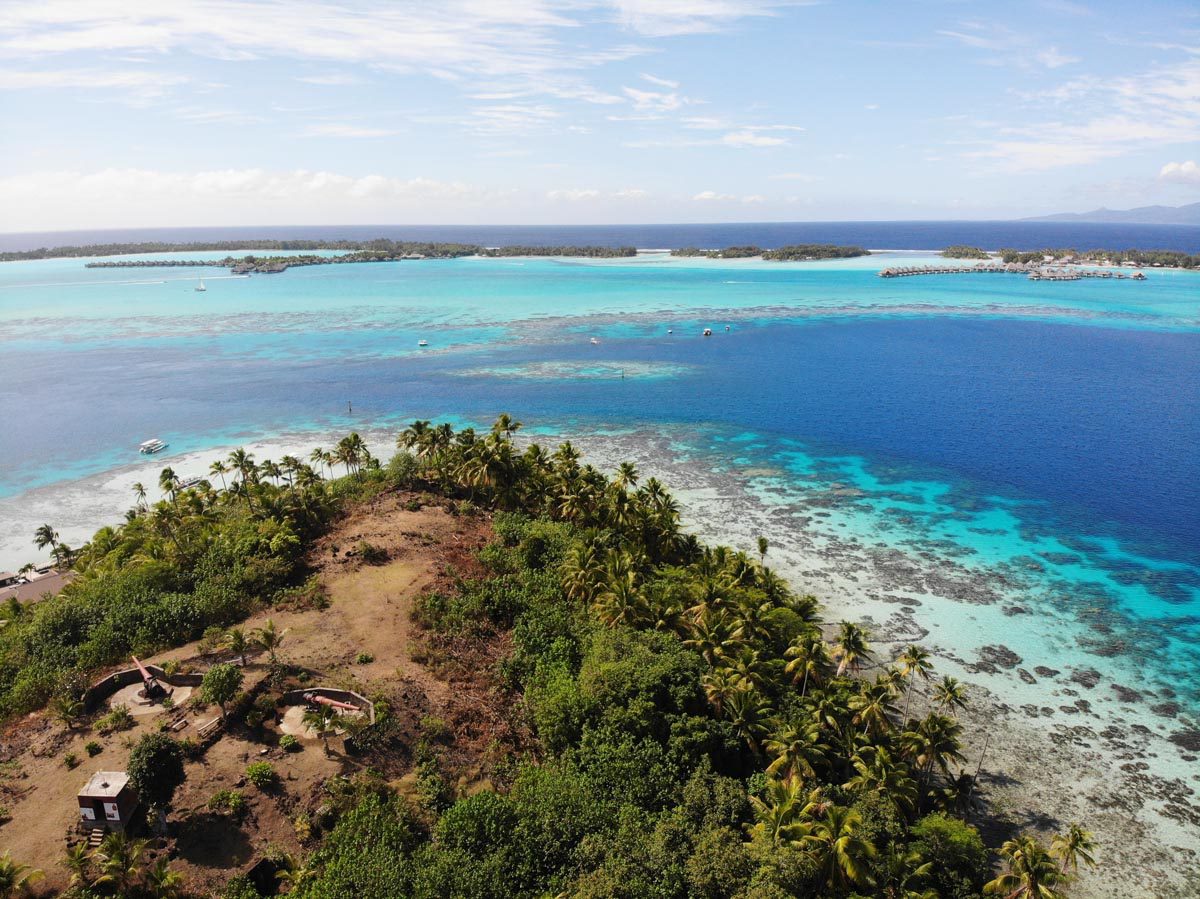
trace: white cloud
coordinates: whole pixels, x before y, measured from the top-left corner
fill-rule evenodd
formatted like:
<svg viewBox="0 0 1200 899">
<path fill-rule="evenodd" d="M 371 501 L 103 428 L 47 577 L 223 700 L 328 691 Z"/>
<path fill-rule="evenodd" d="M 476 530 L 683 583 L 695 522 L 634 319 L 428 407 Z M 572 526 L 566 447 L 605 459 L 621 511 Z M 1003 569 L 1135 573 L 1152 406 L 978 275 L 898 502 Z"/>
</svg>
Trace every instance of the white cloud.
<svg viewBox="0 0 1200 899">
<path fill-rule="evenodd" d="M 606 47 L 576 46 L 568 42 L 597 7 L 611 9 L 605 0 L 583 0 L 569 7 L 546 0 L 447 0 L 434 4 L 381 4 L 358 0 L 158 0 L 152 3 L 123 0 L 41 0 L 27 4 L 4 4 L 0 9 L 0 57 L 39 61 L 80 53 L 140 56 L 157 68 L 165 68 L 190 55 L 229 61 L 276 58 L 370 68 L 385 73 L 421 73 L 471 87 L 503 81 L 525 91 L 595 102 L 617 102 L 619 98 L 591 88 L 578 73 L 647 52 L 647 48 L 628 42 Z M 356 83 L 357 74 L 336 72 L 301 76 L 307 83 L 329 85 Z"/>
<path fill-rule="evenodd" d="M 1080 62 L 1080 58 L 1071 56 L 1061 53 L 1056 46 L 1052 46 L 1037 53 L 1036 59 L 1043 65 L 1050 69 L 1058 68 L 1062 66 Z"/>
<path fill-rule="evenodd" d="M 655 112 L 667 112 L 679 109 L 690 101 L 674 92 L 658 92 L 641 90 L 624 86 L 623 91 L 631 100 L 636 110 Z"/>
<path fill-rule="evenodd" d="M 380 174 L 354 176 L 328 171 L 297 170 L 275 171 L 257 168 L 181 172 L 128 168 L 111 168 L 92 172 L 54 171 L 0 177 L 0 207 L 6 210 L 5 226 L 14 230 L 38 230 L 70 227 L 154 226 L 166 223 L 179 224 L 179 211 L 185 208 L 187 220 L 199 224 L 274 222 L 289 220 L 339 222 L 416 220 L 454 220 L 492 202 L 510 199 L 514 192 L 489 190 L 462 183 L 422 178 L 401 178 Z"/>
<path fill-rule="evenodd" d="M 158 88 L 185 83 L 190 79 L 181 75 L 168 75 L 144 69 L 130 70 L 101 70 L 93 68 L 63 68 L 51 70 L 26 70 L 0 69 L 0 90 L 69 89 Z"/>
<path fill-rule="evenodd" d="M 296 77 L 296 81 L 321 86 L 348 86 L 361 84 L 363 79 L 351 73 L 331 73 Z"/>
<path fill-rule="evenodd" d="M 998 23 L 972 22 L 961 23 L 960 30 L 943 29 L 936 32 L 939 36 L 951 38 L 965 46 L 986 51 L 995 55 L 982 58 L 982 62 L 993 65 L 1011 65 L 1025 69 L 1041 67 L 1052 69 L 1079 62 L 1081 59 L 1061 53 L 1057 46 L 1038 46 L 1035 40 L 1037 32 L 1014 30 Z"/>
<path fill-rule="evenodd" d="M 719 142 L 732 147 L 770 147 L 783 145 L 787 143 L 786 138 L 764 135 L 752 130 L 741 130 L 724 134 Z"/>
<path fill-rule="evenodd" d="M 389 129 L 355 125 L 347 123 L 337 123 L 332 122 L 310 125 L 300 135 L 306 137 L 359 138 L 376 138 L 394 135 L 399 132 L 393 129 Z"/>
<path fill-rule="evenodd" d="M 635 188 L 626 188 L 617 191 L 615 197 L 619 199 L 637 200 L 645 198 L 649 196 L 649 192 L 643 189 Z"/>
<path fill-rule="evenodd" d="M 662 37 L 718 31 L 740 18 L 773 15 L 779 9 L 786 6 L 809 5 L 801 0 L 615 0 L 619 20 L 625 27 L 646 35 Z"/>
<path fill-rule="evenodd" d="M 657 86 L 675 90 L 680 87 L 680 82 L 666 79 L 646 73 L 641 73 L 640 77 L 644 80 Z"/>
<path fill-rule="evenodd" d="M 593 200 L 601 197 L 601 191 L 594 189 L 560 189 L 547 192 L 547 198 L 553 201 L 563 201 L 576 202 L 586 200 Z"/>
<path fill-rule="evenodd" d="M 740 197 L 733 194 L 721 193 L 710 190 L 706 190 L 694 195 L 691 199 L 695 202 L 706 203 L 739 203 L 749 205 L 754 205 L 766 202 L 766 197 L 758 194 L 745 195 Z"/>
<path fill-rule="evenodd" d="M 780 173 L 769 176 L 772 180 L 782 180 L 795 181 L 805 183 L 813 183 L 823 180 L 818 176 L 806 173 L 790 172 Z"/>
<path fill-rule="evenodd" d="M 1050 103 L 1062 117 L 1048 121 L 1037 121 L 1025 110 L 1023 124 L 1001 129 L 996 138 L 983 148 L 966 152 L 968 158 L 987 160 L 1000 171 L 1035 171 L 1086 164 L 1160 146 L 1192 143 L 1200 140 L 1200 60 L 1191 60 L 1172 66 L 1161 66 L 1137 75 L 1106 79 L 1093 77 L 1077 78 L 1038 94 L 1023 97 L 1029 104 Z"/>
<path fill-rule="evenodd" d="M 477 107 L 471 110 L 471 117 L 465 122 L 469 127 L 480 133 L 492 134 L 501 133 L 524 133 L 544 126 L 561 116 L 557 110 L 542 104 L 529 104 L 513 103 Z"/>
<path fill-rule="evenodd" d="M 1184 162 L 1170 162 L 1164 165 L 1160 171 L 1159 178 L 1164 181 L 1200 187 L 1200 168 L 1194 160 L 1189 160 Z"/>
</svg>

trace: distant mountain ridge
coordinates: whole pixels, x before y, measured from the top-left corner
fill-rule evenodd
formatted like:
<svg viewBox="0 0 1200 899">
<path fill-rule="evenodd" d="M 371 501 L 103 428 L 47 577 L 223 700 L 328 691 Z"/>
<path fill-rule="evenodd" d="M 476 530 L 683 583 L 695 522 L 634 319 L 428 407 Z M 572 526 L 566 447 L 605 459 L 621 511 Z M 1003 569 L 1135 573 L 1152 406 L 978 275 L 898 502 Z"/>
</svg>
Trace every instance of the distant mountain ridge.
<svg viewBox="0 0 1200 899">
<path fill-rule="evenodd" d="M 1026 222 L 1068 222 L 1172 225 L 1200 225 L 1200 202 L 1176 207 L 1157 205 L 1141 207 L 1127 210 L 1112 210 L 1104 208 L 1082 213 L 1064 213 L 1019 219 Z"/>
</svg>

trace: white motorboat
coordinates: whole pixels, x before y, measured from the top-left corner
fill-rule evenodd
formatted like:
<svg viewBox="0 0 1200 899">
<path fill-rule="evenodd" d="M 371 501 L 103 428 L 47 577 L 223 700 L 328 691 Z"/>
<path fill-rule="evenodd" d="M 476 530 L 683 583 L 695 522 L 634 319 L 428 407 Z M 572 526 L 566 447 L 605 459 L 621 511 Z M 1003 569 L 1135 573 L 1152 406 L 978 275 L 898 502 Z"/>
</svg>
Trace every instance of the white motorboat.
<svg viewBox="0 0 1200 899">
<path fill-rule="evenodd" d="M 139 445 L 139 452 L 143 454 L 153 454 L 165 449 L 168 445 L 166 442 L 158 438 L 154 438 L 145 441 Z"/>
<path fill-rule="evenodd" d="M 429 342 L 425 339 L 421 339 L 418 343 L 419 348 L 420 347 L 427 347 Z"/>
<path fill-rule="evenodd" d="M 593 345 L 599 345 L 600 343 L 599 339 L 595 337 L 590 338 L 590 343 Z"/>
</svg>

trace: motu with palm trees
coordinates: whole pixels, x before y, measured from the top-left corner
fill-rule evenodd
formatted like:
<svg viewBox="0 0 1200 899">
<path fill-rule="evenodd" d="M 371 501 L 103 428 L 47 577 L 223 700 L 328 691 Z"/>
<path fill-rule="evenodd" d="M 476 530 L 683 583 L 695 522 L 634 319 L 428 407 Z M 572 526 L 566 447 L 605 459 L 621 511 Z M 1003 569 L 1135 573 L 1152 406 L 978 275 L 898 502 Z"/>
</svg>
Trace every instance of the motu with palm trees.
<svg viewBox="0 0 1200 899">
<path fill-rule="evenodd" d="M 970 702 L 965 685 L 945 675 L 914 710 L 915 685 L 934 677 L 928 651 L 912 645 L 891 660 L 859 622 L 823 623 L 815 598 L 794 592 L 765 564 L 770 544 L 765 536 L 748 552 L 703 544 L 682 530 L 679 507 L 660 482 L 623 463 L 610 478 L 584 461 L 569 442 L 552 452 L 512 442 L 522 424 L 505 415 L 484 433 L 418 420 L 398 436 L 399 455 L 381 466 L 356 434 L 308 458 L 257 463 L 241 449 L 211 470 L 229 483 L 182 488 L 169 472 L 160 481 L 165 497 L 149 507 L 141 496 L 126 524 L 81 549 L 68 598 L 95 610 L 122 579 L 189 570 L 204 602 L 199 619 L 166 633 L 177 643 L 216 623 L 226 630 L 224 645 L 242 665 L 253 646 L 277 669 L 286 634 L 270 620 L 252 633 L 235 627 L 253 606 L 215 588 L 237 570 L 242 590 L 269 591 L 299 578 L 302 551 L 347 500 L 397 488 L 445 496 L 456 510 L 494 509 L 495 544 L 479 556 L 492 580 L 459 582 L 452 597 L 427 596 L 416 612 L 424 627 L 451 640 L 468 640 L 481 631 L 508 631 L 501 686 L 530 729 L 531 753 L 496 776 L 497 791 L 455 797 L 452 787 L 424 788 L 423 824 L 410 826 L 406 801 L 377 785 L 364 788 L 320 846 L 296 865 L 290 891 L 300 897 L 417 895 L 742 896 L 1060 896 L 1082 866 L 1094 864 L 1095 842 L 1078 824 L 1044 847 L 1033 834 L 1014 837 L 997 850 L 1005 868 L 998 876 L 978 833 L 967 821 L 976 789 L 958 715 Z M 43 686 L 36 679 L 2 685 L 5 711 L 21 711 L 53 695 L 57 677 Z M 126 650 L 123 644 L 67 643 L 60 629 L 61 657 L 78 670 Z M 36 621 L 18 621 L 0 633 L 0 649 L 10 659 L 23 640 L 48 639 Z M 437 753 L 424 744 L 417 771 L 431 784 Z M 305 722 L 324 735 L 332 723 L 322 711 Z M 112 877 L 123 877 L 120 847 L 113 847 Z M 224 556 L 230 544 L 249 547 L 250 556 Z M 53 546 L 58 537 L 48 526 L 38 537 Z M 365 892 L 354 875 L 374 871 Z"/>
</svg>

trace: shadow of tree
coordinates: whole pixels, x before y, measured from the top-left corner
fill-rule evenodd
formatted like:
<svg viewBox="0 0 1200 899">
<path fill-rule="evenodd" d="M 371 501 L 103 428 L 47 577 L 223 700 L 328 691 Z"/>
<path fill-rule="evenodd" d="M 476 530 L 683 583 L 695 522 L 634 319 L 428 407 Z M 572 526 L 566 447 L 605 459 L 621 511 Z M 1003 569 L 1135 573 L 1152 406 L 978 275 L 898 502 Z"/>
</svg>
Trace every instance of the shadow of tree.
<svg viewBox="0 0 1200 899">
<path fill-rule="evenodd" d="M 192 815 L 175 826 L 179 856 L 193 865 L 218 868 L 238 867 L 248 862 L 253 854 L 252 844 L 244 831 L 233 821 L 225 816 L 207 812 Z"/>
</svg>

